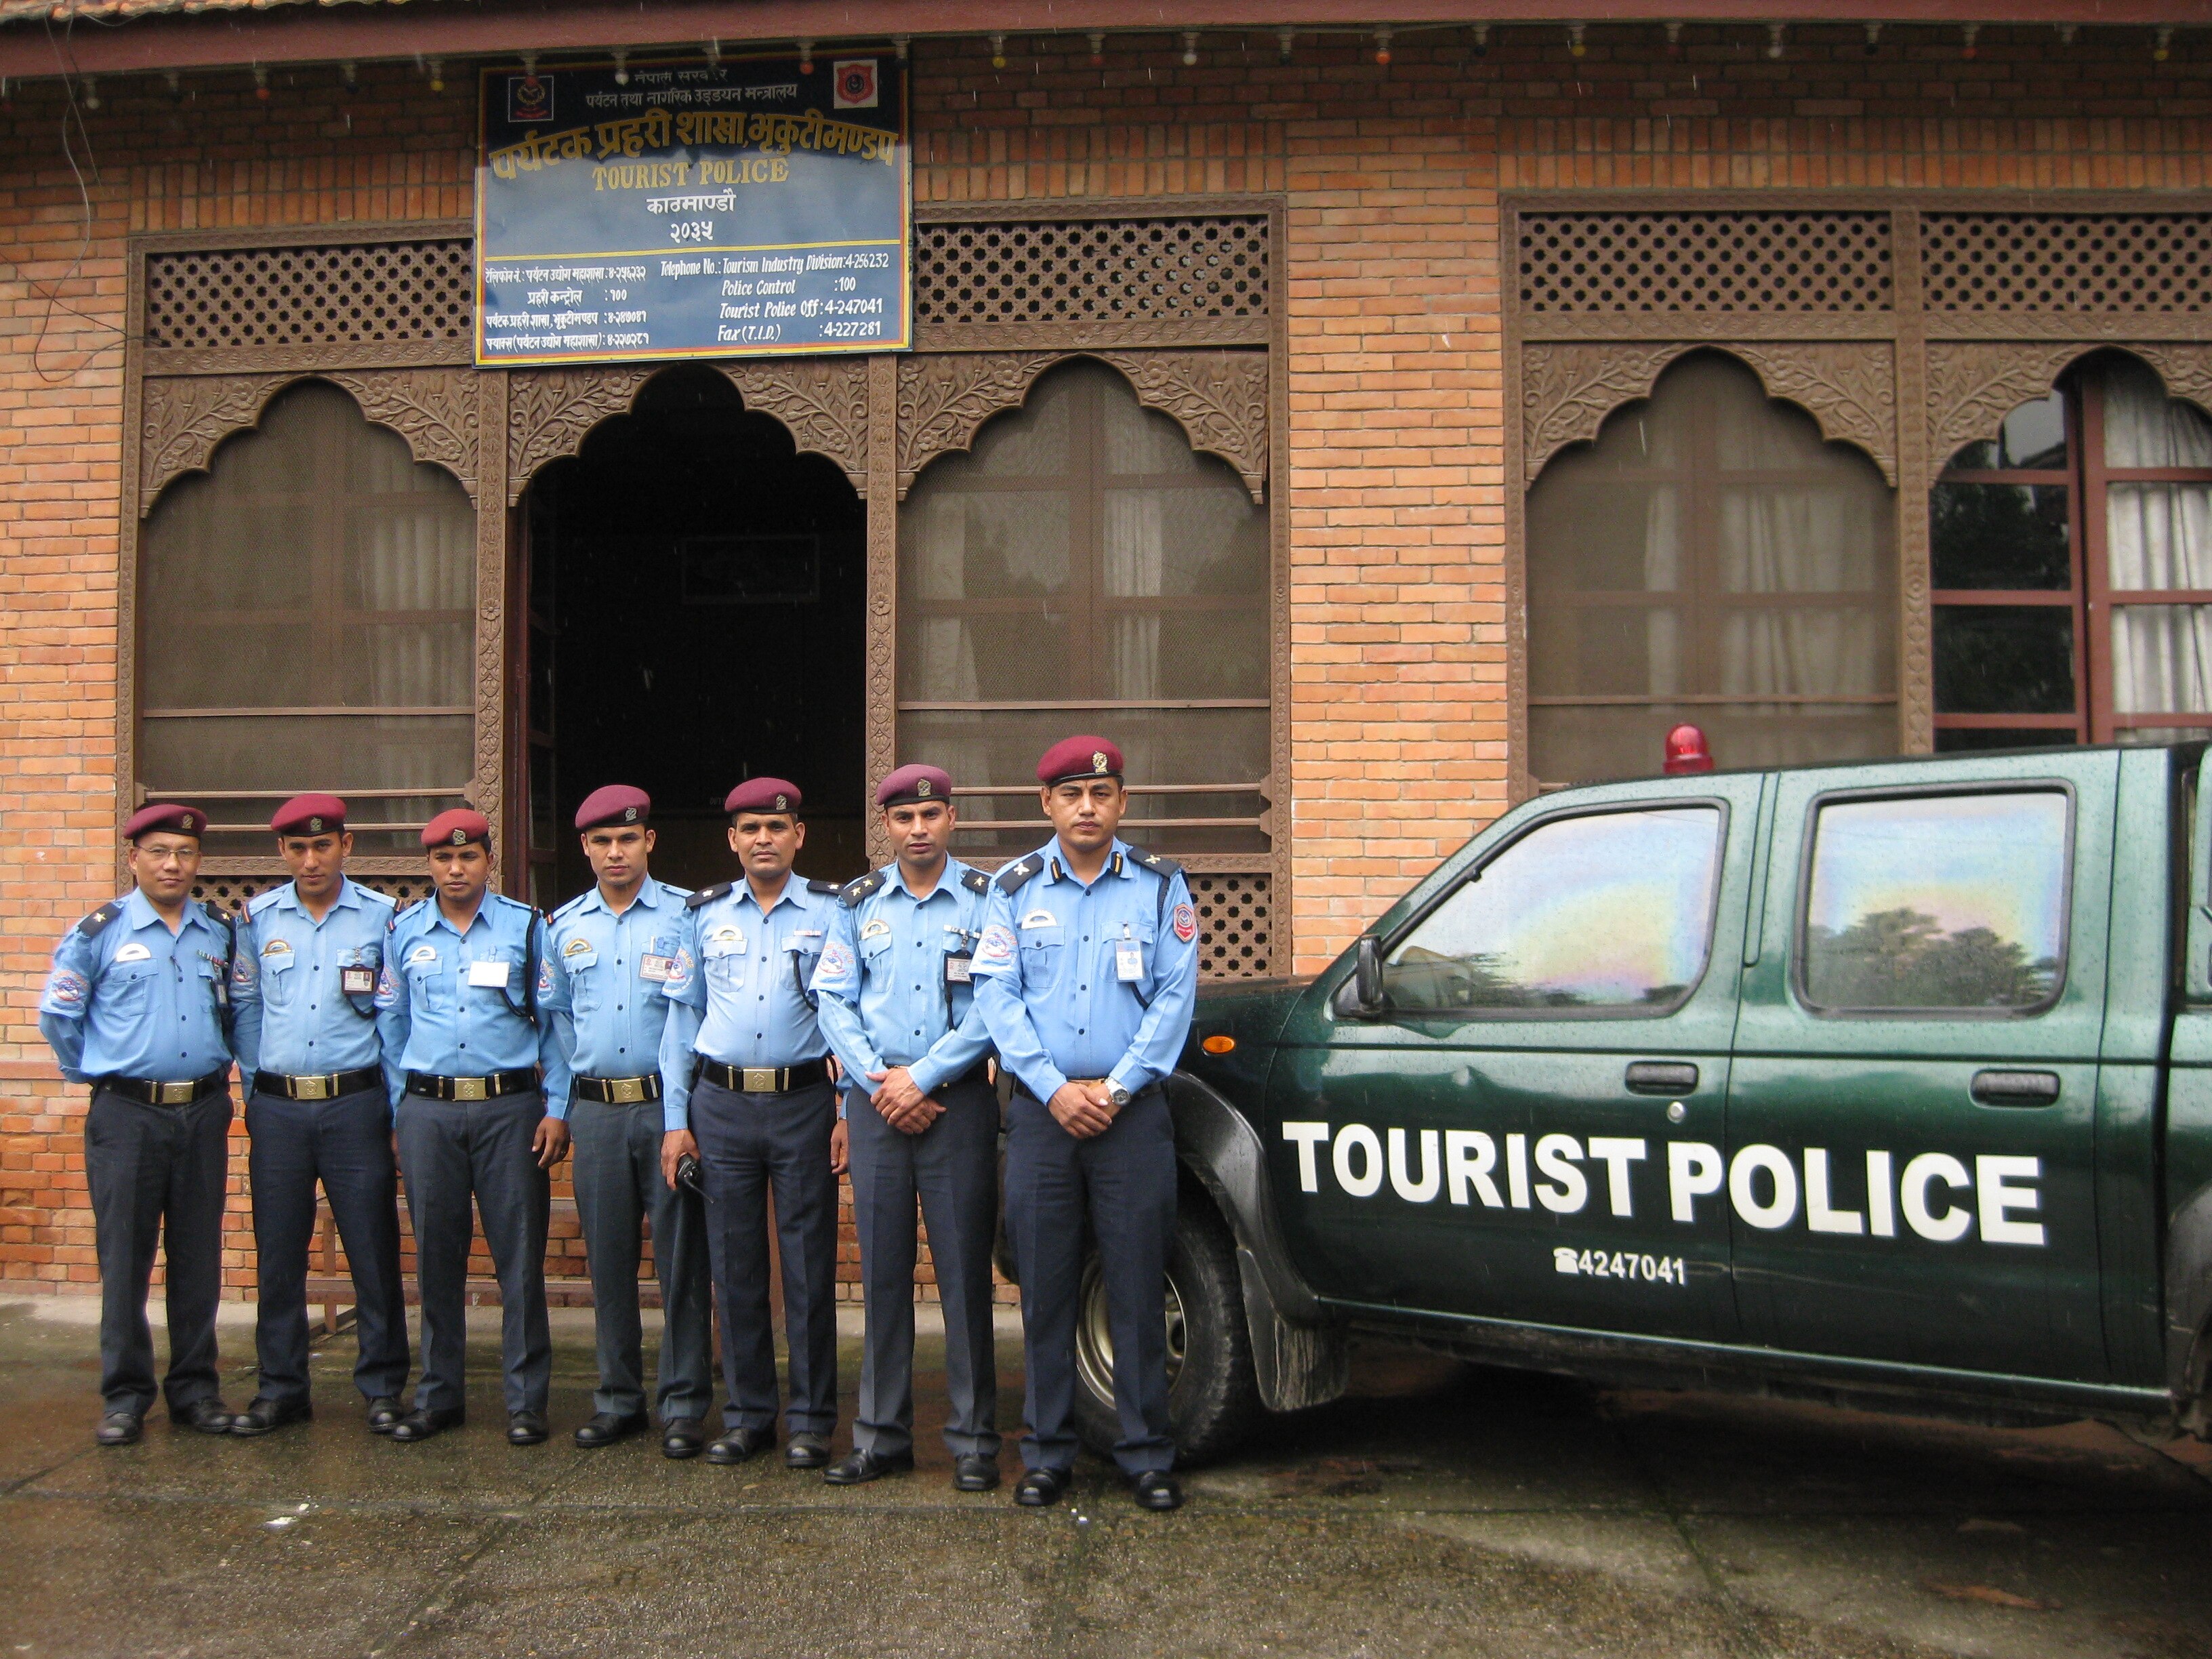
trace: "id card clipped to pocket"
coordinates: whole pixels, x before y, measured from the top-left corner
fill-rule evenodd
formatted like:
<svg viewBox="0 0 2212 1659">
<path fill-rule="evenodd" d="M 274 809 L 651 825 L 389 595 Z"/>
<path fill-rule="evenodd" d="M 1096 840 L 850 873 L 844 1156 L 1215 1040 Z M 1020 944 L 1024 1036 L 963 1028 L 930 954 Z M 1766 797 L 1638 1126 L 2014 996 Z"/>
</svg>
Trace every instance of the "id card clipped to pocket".
<svg viewBox="0 0 2212 1659">
<path fill-rule="evenodd" d="M 1145 974 L 1140 945 L 1133 936 L 1129 924 L 1124 922 L 1121 939 L 1115 943 L 1115 963 L 1117 978 L 1121 982 L 1130 983 L 1139 981 Z"/>
<path fill-rule="evenodd" d="M 502 959 L 476 959 L 470 963 L 467 981 L 469 987 L 507 989 L 510 978 L 510 964 Z"/>
</svg>

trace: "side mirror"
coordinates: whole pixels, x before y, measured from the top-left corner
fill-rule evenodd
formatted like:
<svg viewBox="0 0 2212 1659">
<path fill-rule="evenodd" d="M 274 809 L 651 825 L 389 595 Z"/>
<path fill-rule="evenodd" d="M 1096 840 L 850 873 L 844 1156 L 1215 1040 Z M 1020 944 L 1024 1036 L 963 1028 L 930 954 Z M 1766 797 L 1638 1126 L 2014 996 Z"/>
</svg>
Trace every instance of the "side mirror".
<svg viewBox="0 0 2212 1659">
<path fill-rule="evenodd" d="M 1354 972 L 1345 986 L 1351 996 L 1340 999 L 1340 1012 L 1353 1015 L 1370 1017 L 1382 1013 L 1386 1005 L 1379 941 L 1372 935 L 1362 935 L 1356 943 Z"/>
</svg>

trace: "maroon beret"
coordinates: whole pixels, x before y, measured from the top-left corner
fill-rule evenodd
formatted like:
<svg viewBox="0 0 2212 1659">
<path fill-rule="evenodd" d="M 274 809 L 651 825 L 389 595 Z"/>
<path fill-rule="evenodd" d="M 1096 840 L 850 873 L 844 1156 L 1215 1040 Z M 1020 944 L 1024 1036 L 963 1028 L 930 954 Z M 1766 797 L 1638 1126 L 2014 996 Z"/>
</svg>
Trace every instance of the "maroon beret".
<svg viewBox="0 0 2212 1659">
<path fill-rule="evenodd" d="M 747 780 L 731 791 L 725 801 L 725 812 L 730 815 L 779 813 L 797 816 L 803 805 L 803 796 L 796 786 L 785 780 L 773 777 L 763 777 Z"/>
<path fill-rule="evenodd" d="M 601 827 L 643 825 L 649 820 L 652 805 L 650 796 L 643 790 L 628 785 L 606 785 L 589 793 L 578 809 L 574 821 L 576 830 L 585 831 Z"/>
<path fill-rule="evenodd" d="M 942 800 L 950 805 L 953 785 L 948 774 L 939 768 L 915 763 L 898 769 L 884 778 L 876 792 L 875 801 L 879 808 L 925 800 Z"/>
<path fill-rule="evenodd" d="M 270 828 L 278 836 L 298 836 L 341 833 L 345 830 L 346 803 L 336 796 L 325 793 L 304 793 L 292 798 L 277 809 L 270 822 Z"/>
<path fill-rule="evenodd" d="M 204 834 L 207 824 L 206 814 L 198 808 L 178 803 L 152 803 L 143 807 L 128 820 L 124 831 L 125 838 L 134 842 L 148 834 L 161 832 L 179 833 L 198 838 Z"/>
<path fill-rule="evenodd" d="M 1123 775 L 1124 767 L 1123 753 L 1110 740 L 1094 735 L 1080 734 L 1066 738 L 1048 750 L 1037 765 L 1036 774 L 1041 782 L 1048 787 L 1064 781 Z"/>
<path fill-rule="evenodd" d="M 434 817 L 422 832 L 422 843 L 426 851 L 443 847 L 460 847 L 473 842 L 489 850 L 490 829 L 487 819 L 480 813 L 470 808 L 455 808 Z"/>
</svg>

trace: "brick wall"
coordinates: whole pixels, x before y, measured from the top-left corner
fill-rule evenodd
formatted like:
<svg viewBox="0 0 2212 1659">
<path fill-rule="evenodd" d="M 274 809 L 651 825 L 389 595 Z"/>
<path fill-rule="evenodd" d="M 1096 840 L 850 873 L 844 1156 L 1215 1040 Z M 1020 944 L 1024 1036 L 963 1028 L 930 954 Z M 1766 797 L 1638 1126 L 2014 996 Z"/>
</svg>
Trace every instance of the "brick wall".
<svg viewBox="0 0 2212 1659">
<path fill-rule="evenodd" d="M 2064 49 L 2049 28 L 1984 29 L 1969 60 L 1956 29 L 1893 29 L 1870 55 L 1856 26 L 1794 30 L 1778 61 L 1762 28 L 1691 27 L 1671 57 L 1656 27 L 1592 27 L 1578 58 L 1560 27 L 1500 29 L 1481 58 L 1466 32 L 1401 34 L 1387 70 L 1349 35 L 1301 42 L 1283 66 L 1272 33 L 1207 36 L 1192 68 L 1172 38 L 1115 38 L 1097 68 L 1079 40 L 1011 37 L 999 72 L 979 42 L 916 45 L 916 196 L 925 203 L 1271 191 L 1289 200 L 1291 467 L 1292 704 L 1296 935 L 1299 966 L 1318 967 L 1412 879 L 1503 807 L 1506 773 L 1499 192 L 1519 188 L 2203 188 L 2212 124 L 2212 44 L 2185 33 L 2154 64 L 2148 30 L 2089 30 Z M 471 78 L 455 66 L 441 94 L 410 72 L 368 67 L 351 96 L 328 70 L 276 73 L 264 103 L 245 73 L 189 78 L 178 102 L 156 82 L 104 82 L 100 110 L 69 112 L 52 85 L 21 87 L 0 111 L 0 1281 L 20 1289 L 89 1285 L 94 1273 L 78 1144 L 81 1097 L 56 1083 L 35 1029 L 35 1002 L 52 939 L 116 887 L 112 822 L 125 237 L 129 232 L 464 216 L 471 210 Z M 251 1284 L 240 1200 L 228 1282 Z"/>
</svg>

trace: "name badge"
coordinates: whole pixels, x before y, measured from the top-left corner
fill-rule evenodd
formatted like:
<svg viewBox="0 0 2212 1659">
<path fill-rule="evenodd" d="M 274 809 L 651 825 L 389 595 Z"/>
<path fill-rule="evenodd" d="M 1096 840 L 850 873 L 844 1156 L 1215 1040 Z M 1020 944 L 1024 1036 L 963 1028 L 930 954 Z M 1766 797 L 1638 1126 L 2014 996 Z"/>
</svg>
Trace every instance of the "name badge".
<svg viewBox="0 0 2212 1659">
<path fill-rule="evenodd" d="M 340 968 L 340 986 L 342 993 L 349 995 L 373 994 L 375 985 L 375 970 L 367 966 L 347 966 Z"/>
<path fill-rule="evenodd" d="M 478 959 L 470 963 L 467 983 L 473 988 L 506 988 L 509 983 L 511 969 L 508 963 L 499 959 Z"/>
<path fill-rule="evenodd" d="M 945 979 L 948 984 L 967 984 L 972 982 L 972 955 L 966 953 L 949 955 L 945 957 Z"/>
<path fill-rule="evenodd" d="M 644 954 L 639 959 L 639 976 L 645 981 L 664 983 L 675 980 L 675 958 L 671 956 Z"/>
<path fill-rule="evenodd" d="M 1143 978 L 1143 962 L 1139 943 L 1127 936 L 1125 927 L 1125 937 L 1115 944 L 1115 959 L 1117 979 L 1123 982 L 1136 982 Z"/>
</svg>

